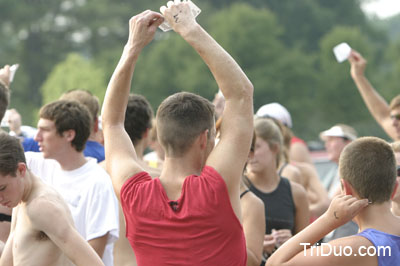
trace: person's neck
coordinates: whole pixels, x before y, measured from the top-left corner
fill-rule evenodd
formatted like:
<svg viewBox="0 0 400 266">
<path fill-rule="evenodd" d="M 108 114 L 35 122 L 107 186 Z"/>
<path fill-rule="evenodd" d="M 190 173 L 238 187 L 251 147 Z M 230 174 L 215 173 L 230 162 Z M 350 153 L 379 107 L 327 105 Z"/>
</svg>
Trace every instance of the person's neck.
<svg viewBox="0 0 400 266">
<path fill-rule="evenodd" d="M 392 202 L 388 201 L 383 203 L 377 204 L 371 204 L 364 209 L 356 216 L 354 220 L 358 224 L 360 231 L 362 231 L 368 228 L 373 228 L 383 232 L 392 233 L 392 228 L 389 224 L 398 224 L 399 218 L 394 216 L 394 215 L 391 211 L 391 203 Z"/>
<path fill-rule="evenodd" d="M 259 189 L 260 189 L 265 192 L 270 192 L 274 190 L 278 185 L 280 180 L 280 178 L 275 168 L 276 167 L 267 167 L 264 171 L 253 173 L 255 172 L 249 172 L 248 175 L 249 178 L 253 184 L 254 185 Z"/>
<path fill-rule="evenodd" d="M 29 200 L 35 185 L 35 178 L 36 178 L 28 169 L 25 174 L 24 181 L 24 188 L 23 195 L 21 201 L 24 203 L 28 201 Z"/>
<path fill-rule="evenodd" d="M 400 202 L 396 201 L 392 201 L 392 213 L 395 215 L 400 217 Z"/>
<path fill-rule="evenodd" d="M 138 141 L 134 146 L 136 153 L 137 157 L 139 160 L 143 160 L 143 155 L 147 145 L 142 141 Z"/>
<path fill-rule="evenodd" d="M 71 171 L 79 168 L 84 165 L 87 161 L 87 160 L 84 155 L 83 152 L 79 152 L 75 150 L 71 150 L 68 154 L 65 154 L 61 157 L 56 159 L 60 165 L 63 171 Z"/>
<path fill-rule="evenodd" d="M 160 177 L 160 179 L 175 181 L 181 180 L 182 182 L 187 176 L 194 175 L 200 175 L 203 166 L 196 156 L 192 156 L 191 154 L 186 154 L 181 157 L 166 157 L 164 162 L 162 171 Z"/>
</svg>

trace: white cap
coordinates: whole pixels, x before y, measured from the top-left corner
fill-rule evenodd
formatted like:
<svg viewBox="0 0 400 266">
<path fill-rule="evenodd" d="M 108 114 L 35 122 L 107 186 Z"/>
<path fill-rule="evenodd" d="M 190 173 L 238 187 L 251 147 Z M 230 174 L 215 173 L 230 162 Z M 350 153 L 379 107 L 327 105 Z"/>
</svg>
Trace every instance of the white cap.
<svg viewBox="0 0 400 266">
<path fill-rule="evenodd" d="M 278 120 L 291 129 L 292 125 L 292 120 L 290 114 L 286 108 L 280 104 L 275 102 L 273 103 L 267 104 L 260 107 L 256 113 L 256 116 L 261 117 L 271 117 Z"/>
<path fill-rule="evenodd" d="M 350 140 L 354 140 L 357 139 L 357 132 L 351 127 L 347 125 L 341 124 L 337 124 L 329 129 L 320 133 L 320 138 L 324 141 L 326 141 L 327 138 L 325 137 L 341 137 L 346 138 Z"/>
</svg>

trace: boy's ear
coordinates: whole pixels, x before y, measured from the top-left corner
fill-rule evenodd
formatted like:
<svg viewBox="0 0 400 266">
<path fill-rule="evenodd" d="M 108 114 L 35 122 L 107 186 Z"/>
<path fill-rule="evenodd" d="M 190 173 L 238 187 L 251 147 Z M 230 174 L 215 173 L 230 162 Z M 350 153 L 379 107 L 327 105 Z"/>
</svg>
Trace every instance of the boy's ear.
<svg viewBox="0 0 400 266">
<path fill-rule="evenodd" d="M 75 130 L 71 129 L 69 130 L 67 130 L 63 132 L 63 136 L 67 138 L 66 139 L 70 142 L 72 142 L 74 139 L 76 134 Z"/>
<path fill-rule="evenodd" d="M 391 201 L 393 199 L 397 191 L 399 184 L 398 180 L 396 179 L 395 185 L 391 196 Z"/>
<path fill-rule="evenodd" d="M 17 167 L 17 171 L 21 174 L 20 175 L 24 177 L 27 169 L 26 164 L 22 162 L 19 162 Z"/>
<path fill-rule="evenodd" d="M 205 149 L 207 148 L 208 138 L 208 134 L 209 130 L 207 129 L 203 131 L 200 135 L 198 139 L 199 143 L 201 149 Z"/>
<path fill-rule="evenodd" d="M 352 195 L 352 196 L 354 195 L 354 191 L 350 183 L 347 181 L 343 179 L 341 179 L 342 190 L 344 193 L 344 195 Z"/>
</svg>

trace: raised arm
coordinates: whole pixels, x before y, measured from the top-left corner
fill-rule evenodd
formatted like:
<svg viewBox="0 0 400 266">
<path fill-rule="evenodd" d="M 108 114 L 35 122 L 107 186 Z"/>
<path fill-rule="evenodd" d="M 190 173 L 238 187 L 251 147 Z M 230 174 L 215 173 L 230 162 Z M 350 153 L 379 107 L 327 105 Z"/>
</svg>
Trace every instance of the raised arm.
<svg viewBox="0 0 400 266">
<path fill-rule="evenodd" d="M 324 249 L 324 254 L 328 254 L 327 245 L 314 247 L 310 250 L 310 245 L 312 245 L 334 229 L 344 224 L 349 221 L 359 213 L 364 208 L 369 204 L 367 199 L 359 200 L 354 197 L 347 195 L 340 195 L 333 200 L 328 210 L 314 222 L 303 230 L 291 238 L 280 247 L 268 260 L 266 266 L 289 266 L 294 265 L 298 266 L 321 265 L 356 265 L 352 260 L 350 264 L 346 264 L 341 260 L 346 260 L 350 257 L 342 256 L 335 256 L 332 252 L 327 256 L 319 256 L 315 254 L 322 254 L 321 249 Z M 339 245 L 343 244 L 340 240 L 331 245 Z"/>
<path fill-rule="evenodd" d="M 365 76 L 364 72 L 367 64 L 367 61 L 356 51 L 352 49 L 349 59 L 351 66 L 351 75 L 365 103 L 371 114 L 378 123 L 391 138 L 395 140 L 397 139 L 397 136 L 395 128 L 392 125 L 390 114 L 390 109 L 388 104 L 384 98 L 375 90 L 369 81 Z"/>
<path fill-rule="evenodd" d="M 127 178 L 143 170 L 137 162 L 137 156 L 133 145 L 124 127 L 125 114 L 129 95 L 132 77 L 137 60 L 142 49 L 153 39 L 156 29 L 163 21 L 161 14 L 147 10 L 142 13 L 131 18 L 129 22 L 129 36 L 128 41 L 124 48 L 121 58 L 112 76 L 107 89 L 102 110 L 102 123 L 104 135 L 106 162 L 106 168 L 112 179 L 114 188 L 118 196 L 121 188 Z"/>
<path fill-rule="evenodd" d="M 71 216 L 68 212 L 69 210 L 67 206 L 62 206 L 62 204 L 58 202 L 51 202 L 46 199 L 39 198 L 32 202 L 29 207 L 28 214 L 34 228 L 39 231 L 43 231 L 50 239 L 54 244 L 58 246 L 63 253 L 77 266 L 85 266 L 90 265 L 97 266 L 104 265 L 98 254 L 94 250 L 83 238 L 76 230 L 73 225 L 73 221 Z"/>
<path fill-rule="evenodd" d="M 253 132 L 253 87 L 250 81 L 236 62 L 196 21 L 191 13 L 187 2 L 175 4 L 169 4 L 169 8 L 161 10 L 168 22 L 177 33 L 194 48 L 208 66 L 225 98 L 226 102 L 221 127 L 220 141 L 208 158 L 206 164 L 212 166 L 221 174 L 227 185 L 232 205 L 236 213 L 240 214 L 239 192 L 240 178 L 247 158 L 250 150 L 250 144 Z"/>
<path fill-rule="evenodd" d="M 9 65 L 5 65 L 4 67 L 0 69 L 0 85 L 2 85 L 8 88 L 10 81 L 10 69 Z"/>
</svg>

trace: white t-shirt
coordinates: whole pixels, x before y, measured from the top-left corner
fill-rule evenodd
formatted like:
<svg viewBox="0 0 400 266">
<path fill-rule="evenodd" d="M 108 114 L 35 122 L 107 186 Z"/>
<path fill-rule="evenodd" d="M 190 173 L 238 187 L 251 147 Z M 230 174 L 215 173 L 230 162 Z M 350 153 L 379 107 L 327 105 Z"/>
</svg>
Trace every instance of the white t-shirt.
<svg viewBox="0 0 400 266">
<path fill-rule="evenodd" d="M 44 159 L 42 153 L 30 152 L 25 153 L 28 168 L 36 175 L 42 179 L 45 183 L 55 188 L 63 197 L 69 207 L 73 217 L 77 231 L 88 241 L 103 236 L 108 232 L 109 235 L 102 259 L 106 266 L 113 266 L 113 250 L 114 242 L 118 239 L 119 235 L 118 202 L 109 176 L 102 167 L 98 165 L 95 159 L 87 157 L 88 162 L 79 168 L 71 171 L 64 171 L 56 160 L 48 159 Z"/>
</svg>

